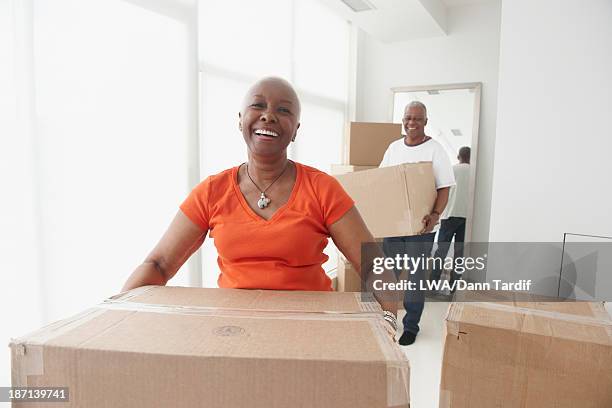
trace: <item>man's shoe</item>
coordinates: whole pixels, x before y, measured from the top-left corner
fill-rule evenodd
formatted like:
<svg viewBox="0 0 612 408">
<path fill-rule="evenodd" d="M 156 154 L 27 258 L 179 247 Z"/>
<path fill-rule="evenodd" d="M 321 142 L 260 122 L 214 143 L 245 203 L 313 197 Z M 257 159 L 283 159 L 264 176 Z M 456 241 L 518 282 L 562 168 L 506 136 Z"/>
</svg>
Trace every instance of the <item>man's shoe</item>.
<svg viewBox="0 0 612 408">
<path fill-rule="evenodd" d="M 415 342 L 417 334 L 405 330 L 398 341 L 400 345 L 405 346 L 413 344 Z"/>
</svg>

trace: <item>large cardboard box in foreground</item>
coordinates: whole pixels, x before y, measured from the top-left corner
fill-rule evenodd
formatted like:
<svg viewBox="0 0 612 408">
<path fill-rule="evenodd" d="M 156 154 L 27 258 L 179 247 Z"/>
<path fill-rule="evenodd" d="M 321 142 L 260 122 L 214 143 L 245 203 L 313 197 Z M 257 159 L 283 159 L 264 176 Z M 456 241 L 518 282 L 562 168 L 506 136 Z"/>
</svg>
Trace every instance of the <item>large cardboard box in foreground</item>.
<svg viewBox="0 0 612 408">
<path fill-rule="evenodd" d="M 381 161 L 388 146 L 394 141 L 403 137 L 401 133 L 401 124 L 383 123 L 351 122 L 348 126 L 345 138 L 345 163 L 358 166 L 379 166 Z"/>
<path fill-rule="evenodd" d="M 570 302 L 505 302 L 501 303 L 479 302 L 451 303 L 446 319 L 446 331 L 443 358 L 440 400 L 439 408 L 575 408 L 596 408 L 612 407 L 612 322 L 602 303 Z"/>
<path fill-rule="evenodd" d="M 77 316 L 47 326 L 36 332 L 12 342 L 12 382 L 15 387 L 69 387 L 70 403 L 53 403 L 53 407 L 121 408 L 194 407 L 267 407 L 408 407 L 408 362 L 386 332 L 380 308 L 375 301 L 366 301 L 355 293 L 207 289 L 150 286 L 123 293 Z M 23 403 L 18 407 L 48 406 L 44 404 Z"/>
<path fill-rule="evenodd" d="M 417 235 L 423 228 L 422 218 L 431 212 L 436 198 L 435 183 L 431 161 L 361 171 L 335 176 L 355 202 L 359 211 L 374 238 Z"/>
</svg>

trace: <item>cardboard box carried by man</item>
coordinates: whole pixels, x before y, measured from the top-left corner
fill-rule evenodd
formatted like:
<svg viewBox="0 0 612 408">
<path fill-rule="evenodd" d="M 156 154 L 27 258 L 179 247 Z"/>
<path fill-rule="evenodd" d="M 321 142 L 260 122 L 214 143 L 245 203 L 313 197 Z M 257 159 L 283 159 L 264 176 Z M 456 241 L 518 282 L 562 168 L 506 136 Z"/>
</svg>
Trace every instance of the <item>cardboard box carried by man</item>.
<svg viewBox="0 0 612 408">
<path fill-rule="evenodd" d="M 370 231 L 375 238 L 416 235 L 423 229 L 422 218 L 431 212 L 436 198 L 435 182 L 431 163 L 426 162 L 382 168 L 378 167 L 389 144 L 403 137 L 401 133 L 401 124 L 350 122 L 345 138 L 345 159 L 347 164 L 332 166 L 331 171 L 355 202 Z"/>
<path fill-rule="evenodd" d="M 432 166 L 431 162 L 423 162 L 361 171 L 335 176 L 355 202 L 356 206 L 373 236 L 377 238 L 416 235 L 423 229 L 423 217 L 431 212 L 436 198 L 436 192 Z"/>
</svg>

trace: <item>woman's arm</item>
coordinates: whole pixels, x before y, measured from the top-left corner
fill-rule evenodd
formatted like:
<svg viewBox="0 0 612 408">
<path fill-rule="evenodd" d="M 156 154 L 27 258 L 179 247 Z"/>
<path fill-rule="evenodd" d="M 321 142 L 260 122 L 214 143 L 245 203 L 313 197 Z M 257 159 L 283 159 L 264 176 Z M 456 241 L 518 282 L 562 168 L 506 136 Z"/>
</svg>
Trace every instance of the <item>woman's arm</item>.
<svg viewBox="0 0 612 408">
<path fill-rule="evenodd" d="M 338 248 L 350 262 L 355 270 L 361 275 L 361 243 L 373 243 L 374 239 L 358 211 L 354 205 L 348 212 L 328 228 L 333 241 Z M 397 314 L 397 302 L 386 301 L 376 294 L 374 294 L 384 310 Z M 367 262 L 365 270 L 371 271 L 373 259 Z M 380 253 L 375 255 L 384 257 L 384 254 L 380 248 Z M 393 281 L 396 278 L 392 277 Z"/>
<path fill-rule="evenodd" d="M 207 231 L 203 231 L 200 227 L 195 224 L 179 210 L 175 217 L 159 242 L 141 265 L 136 268 L 123 286 L 122 291 L 125 291 L 142 286 L 149 285 L 165 285 L 176 273 L 188 258 L 201 246 L 204 241 Z"/>
</svg>

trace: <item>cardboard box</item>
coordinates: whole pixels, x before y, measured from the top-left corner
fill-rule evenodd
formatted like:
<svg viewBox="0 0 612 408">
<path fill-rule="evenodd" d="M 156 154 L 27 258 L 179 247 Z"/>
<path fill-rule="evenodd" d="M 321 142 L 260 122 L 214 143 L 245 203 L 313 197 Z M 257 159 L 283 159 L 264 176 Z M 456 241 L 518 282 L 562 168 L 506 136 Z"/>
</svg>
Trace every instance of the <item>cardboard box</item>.
<svg viewBox="0 0 612 408">
<path fill-rule="evenodd" d="M 53 403 L 54 407 L 120 408 L 193 407 L 408 407 L 408 361 L 386 333 L 379 306 L 375 301 L 364 301 L 355 293 L 307 292 L 182 288 L 148 286 L 117 296 L 72 318 L 57 322 L 11 343 L 13 386 L 45 387 L 50 386 L 69 387 L 70 403 Z M 46 404 L 22 403 L 20 407 L 38 407 Z"/>
<path fill-rule="evenodd" d="M 384 237 L 404 236 L 417 235 L 423 228 L 422 218 L 431 212 L 437 195 L 431 161 L 367 170 L 335 176 L 356 203 L 356 206 L 373 236 L 377 238 Z"/>
<path fill-rule="evenodd" d="M 338 291 L 338 279 L 336 275 L 332 276 L 330 276 L 332 282 L 331 284 L 332 288 L 334 291 Z"/>
<path fill-rule="evenodd" d="M 472 408 L 509 407 L 568 408 L 572 407 L 591 408 L 612 407 L 612 323 L 602 304 L 581 302 L 503 302 L 497 303 L 483 302 L 451 303 L 446 319 L 446 328 L 441 381 L 440 408 Z"/>
<path fill-rule="evenodd" d="M 333 175 L 338 175 L 355 172 L 358 171 L 367 170 L 379 167 L 377 166 L 360 166 L 352 165 L 336 164 L 332 164 L 330 174 Z"/>
<path fill-rule="evenodd" d="M 352 267 L 351 263 L 342 256 L 338 256 L 337 277 L 337 291 L 342 292 L 361 292 L 362 284 L 359 272 L 354 268 Z"/>
<path fill-rule="evenodd" d="M 345 139 L 345 162 L 351 165 L 364 166 L 374 166 L 378 167 L 388 146 L 394 141 L 403 137 L 401 133 L 401 124 L 381 123 L 351 122 L 348 126 Z"/>
</svg>

